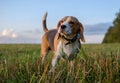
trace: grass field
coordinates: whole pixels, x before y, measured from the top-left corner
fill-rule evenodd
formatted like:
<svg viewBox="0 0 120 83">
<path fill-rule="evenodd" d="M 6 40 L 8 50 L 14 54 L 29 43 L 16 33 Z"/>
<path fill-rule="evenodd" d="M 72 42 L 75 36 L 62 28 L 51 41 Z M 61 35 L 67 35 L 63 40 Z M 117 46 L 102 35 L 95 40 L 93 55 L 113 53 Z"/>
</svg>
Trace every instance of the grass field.
<svg viewBox="0 0 120 83">
<path fill-rule="evenodd" d="M 33 44 L 18 44 L 20 45 L 14 44 L 6 44 L 8 45 L 1 44 L 0 47 L 0 83 L 120 83 L 120 44 L 94 44 L 82 45 L 82 48 L 79 53 L 74 60 L 75 64 L 73 65 L 75 66 L 74 70 L 71 70 L 69 63 L 69 61 L 63 61 L 61 60 L 56 66 L 56 71 L 51 74 L 49 71 L 51 67 L 51 61 L 53 53 L 51 51 L 49 54 L 46 61 L 45 61 L 44 65 L 41 65 L 40 54 L 40 45 Z"/>
</svg>

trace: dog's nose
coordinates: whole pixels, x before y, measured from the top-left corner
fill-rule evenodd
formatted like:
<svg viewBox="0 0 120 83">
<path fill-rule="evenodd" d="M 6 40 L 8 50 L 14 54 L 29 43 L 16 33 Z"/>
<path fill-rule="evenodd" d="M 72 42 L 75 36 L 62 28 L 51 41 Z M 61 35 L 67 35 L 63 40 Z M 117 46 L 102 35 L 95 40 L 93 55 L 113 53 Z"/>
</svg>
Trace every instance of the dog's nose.
<svg viewBox="0 0 120 83">
<path fill-rule="evenodd" d="M 65 29 L 66 27 L 66 25 L 61 25 L 61 29 Z"/>
</svg>

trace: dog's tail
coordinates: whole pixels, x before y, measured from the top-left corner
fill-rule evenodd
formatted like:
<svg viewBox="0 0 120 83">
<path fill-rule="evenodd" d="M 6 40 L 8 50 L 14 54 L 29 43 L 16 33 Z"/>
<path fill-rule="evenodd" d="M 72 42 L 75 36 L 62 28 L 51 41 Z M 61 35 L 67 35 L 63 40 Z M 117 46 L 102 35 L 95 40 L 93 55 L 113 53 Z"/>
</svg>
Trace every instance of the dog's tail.
<svg viewBox="0 0 120 83">
<path fill-rule="evenodd" d="M 47 32 L 48 30 L 46 25 L 46 21 L 47 15 L 49 13 L 46 12 L 43 17 L 42 22 L 42 24 L 44 32 Z"/>
</svg>

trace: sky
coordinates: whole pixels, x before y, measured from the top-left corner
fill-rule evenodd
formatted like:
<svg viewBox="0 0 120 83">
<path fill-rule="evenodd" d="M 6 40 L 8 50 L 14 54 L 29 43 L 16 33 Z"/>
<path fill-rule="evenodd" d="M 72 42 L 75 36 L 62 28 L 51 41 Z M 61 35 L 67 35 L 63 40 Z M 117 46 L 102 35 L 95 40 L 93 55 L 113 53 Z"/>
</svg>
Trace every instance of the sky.
<svg viewBox="0 0 120 83">
<path fill-rule="evenodd" d="M 55 28 L 57 24 L 57 23 L 62 17 L 67 16 L 74 16 L 78 18 L 78 19 L 83 25 L 85 29 L 84 35 L 85 34 L 86 43 L 101 43 L 107 30 L 112 24 L 112 23 L 116 16 L 114 15 L 119 11 L 120 7 L 120 0 L 0 0 L 0 43 L 40 43 L 41 41 L 41 37 L 43 34 L 44 33 L 41 25 L 42 16 L 43 16 L 45 12 L 48 12 L 47 25 L 49 29 Z"/>
</svg>

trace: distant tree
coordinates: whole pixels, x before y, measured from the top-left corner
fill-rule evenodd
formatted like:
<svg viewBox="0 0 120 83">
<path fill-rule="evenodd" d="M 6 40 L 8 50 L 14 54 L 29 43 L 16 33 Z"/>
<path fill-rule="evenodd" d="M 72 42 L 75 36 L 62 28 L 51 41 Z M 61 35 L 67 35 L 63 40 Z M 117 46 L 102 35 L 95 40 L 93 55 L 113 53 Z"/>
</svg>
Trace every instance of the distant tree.
<svg viewBox="0 0 120 83">
<path fill-rule="evenodd" d="M 120 43 L 120 9 L 119 11 L 116 15 L 116 17 L 113 22 L 113 25 L 109 27 L 109 28 L 103 40 L 103 43 Z"/>
</svg>

